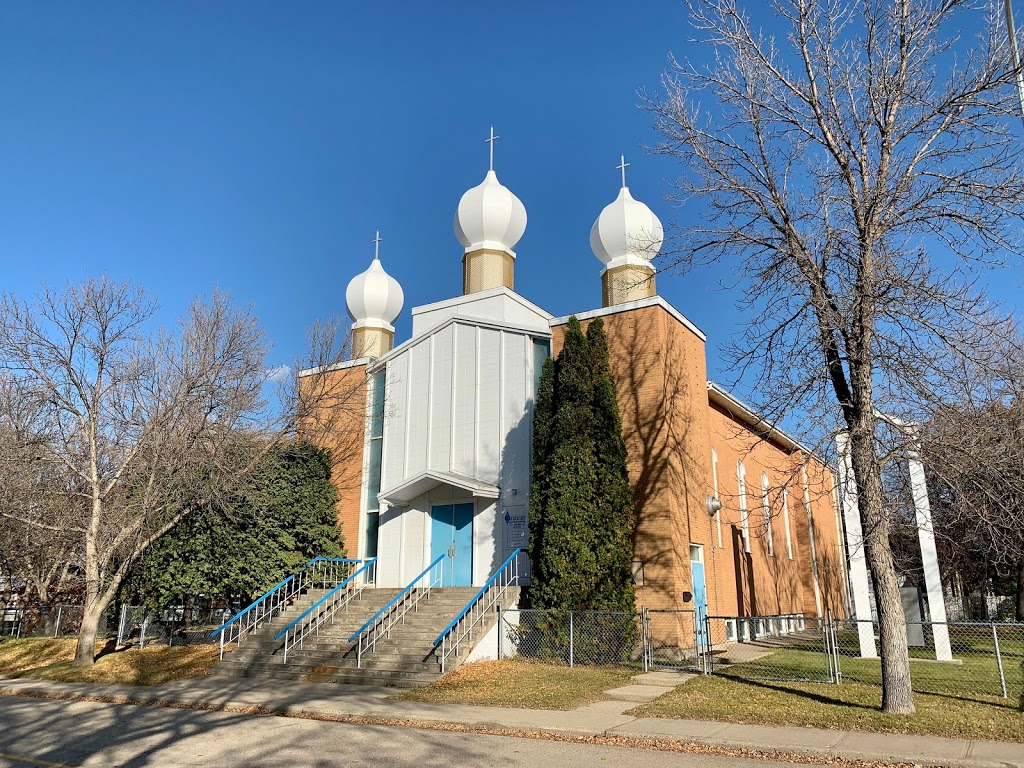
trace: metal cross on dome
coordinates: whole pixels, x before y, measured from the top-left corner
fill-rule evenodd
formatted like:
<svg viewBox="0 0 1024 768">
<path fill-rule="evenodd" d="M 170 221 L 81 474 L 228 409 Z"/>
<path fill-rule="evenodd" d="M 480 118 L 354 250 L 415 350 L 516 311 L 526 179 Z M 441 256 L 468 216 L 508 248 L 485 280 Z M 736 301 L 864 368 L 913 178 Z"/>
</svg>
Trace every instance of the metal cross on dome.
<svg viewBox="0 0 1024 768">
<path fill-rule="evenodd" d="M 374 240 L 375 248 L 375 252 L 374 259 L 379 261 L 379 243 L 383 240 L 380 236 L 379 229 L 376 233 L 376 236 Z"/>
<path fill-rule="evenodd" d="M 490 154 L 490 162 L 489 169 L 493 172 L 494 158 L 494 142 L 501 137 L 495 135 L 493 125 L 490 128 L 490 137 L 484 141 L 489 144 Z"/>
<path fill-rule="evenodd" d="M 622 187 L 625 188 L 626 186 L 626 175 L 625 170 L 630 164 L 625 162 L 624 155 L 620 155 L 620 165 L 616 166 L 617 169 L 621 170 L 622 182 Z"/>
</svg>

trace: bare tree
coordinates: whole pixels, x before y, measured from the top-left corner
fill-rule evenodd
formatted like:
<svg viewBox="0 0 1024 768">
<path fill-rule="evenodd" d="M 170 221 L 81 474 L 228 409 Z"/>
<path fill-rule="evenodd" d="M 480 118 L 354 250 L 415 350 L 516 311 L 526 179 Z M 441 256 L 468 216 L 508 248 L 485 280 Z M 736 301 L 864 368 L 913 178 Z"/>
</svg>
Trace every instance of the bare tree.
<svg viewBox="0 0 1024 768">
<path fill-rule="evenodd" d="M 829 413 L 832 427 L 849 431 L 853 473 L 879 613 L 883 687 L 882 708 L 891 713 L 913 713 L 908 650 L 880 474 L 892 446 L 879 439 L 878 411 L 915 418 L 914 403 L 945 389 L 950 359 L 968 355 L 1000 326 L 973 282 L 978 270 L 1017 252 L 1010 228 L 1019 223 L 1024 195 L 1021 146 L 1010 130 L 1018 125 L 1014 87 L 1016 76 L 998 2 L 987 0 L 776 0 L 769 5 L 779 37 L 760 32 L 738 0 L 691 0 L 692 27 L 714 58 L 706 68 L 674 60 L 664 79 L 664 94 L 646 100 L 665 139 L 657 150 L 678 159 L 686 169 L 678 182 L 679 199 L 703 206 L 699 224 L 684 229 L 668 266 L 682 270 L 712 262 L 735 263 L 746 288 L 746 306 L 753 320 L 735 352 L 739 370 L 758 369 L 769 412 L 780 418 L 788 408 Z M 981 29 L 973 39 L 964 30 Z"/>
<path fill-rule="evenodd" d="M 1024 383 L 1020 379 L 1020 368 L 1013 364 L 1005 377 L 984 376 L 984 386 L 969 387 L 958 402 L 939 408 L 923 429 L 924 457 L 937 493 L 935 524 L 936 535 L 946 544 L 947 560 L 967 583 L 976 585 L 990 581 L 995 572 L 1016 580 L 1015 615 L 1018 621 L 1024 621 L 1024 452 Z"/>
<path fill-rule="evenodd" d="M 262 391 L 267 379 L 263 335 L 251 313 L 231 308 L 226 297 L 217 293 L 209 303 L 194 302 L 176 334 L 148 330 L 156 306 L 140 288 L 103 279 L 70 286 L 63 293 L 47 289 L 30 305 L 8 294 L 0 302 L 0 361 L 37 414 L 32 433 L 43 440 L 73 481 L 70 495 L 82 510 L 76 523 L 67 527 L 81 535 L 85 581 L 85 606 L 75 663 L 92 664 L 98 623 L 133 561 L 197 503 L 230 485 L 253 458 L 238 445 L 278 426 L 268 415 Z"/>
</svg>

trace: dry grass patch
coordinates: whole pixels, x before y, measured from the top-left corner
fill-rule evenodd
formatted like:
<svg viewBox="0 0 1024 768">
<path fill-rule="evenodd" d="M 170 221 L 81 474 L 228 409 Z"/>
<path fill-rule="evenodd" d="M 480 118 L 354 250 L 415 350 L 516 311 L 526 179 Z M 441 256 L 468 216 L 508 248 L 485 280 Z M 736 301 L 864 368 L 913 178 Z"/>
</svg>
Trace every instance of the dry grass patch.
<svg viewBox="0 0 1024 768">
<path fill-rule="evenodd" d="M 551 664 L 509 659 L 465 665 L 428 686 L 403 692 L 391 698 L 425 702 L 482 705 L 515 708 L 570 710 L 587 703 L 601 699 L 604 691 L 626 684 L 635 673 L 627 669 L 599 667 L 568 667 Z"/>
<path fill-rule="evenodd" d="M 968 700 L 952 696 L 914 693 L 917 714 L 911 717 L 887 715 L 880 711 L 881 690 L 878 686 L 845 681 L 840 685 L 738 680 L 719 675 L 693 679 L 653 702 L 636 708 L 629 713 L 637 716 L 713 720 L 756 724 L 805 726 L 833 729 L 1024 742 L 1024 717 L 1019 700 L 993 697 L 988 701 Z"/>
<path fill-rule="evenodd" d="M 116 684 L 149 685 L 205 675 L 218 659 L 220 649 L 215 645 L 178 646 L 174 647 L 152 646 L 142 649 L 132 648 L 116 651 L 98 644 L 97 651 L 100 655 L 92 667 L 75 667 L 73 663 L 76 639 L 44 639 L 30 638 L 0 642 L 0 676 L 11 678 L 31 678 L 67 682 L 86 682 Z"/>
</svg>

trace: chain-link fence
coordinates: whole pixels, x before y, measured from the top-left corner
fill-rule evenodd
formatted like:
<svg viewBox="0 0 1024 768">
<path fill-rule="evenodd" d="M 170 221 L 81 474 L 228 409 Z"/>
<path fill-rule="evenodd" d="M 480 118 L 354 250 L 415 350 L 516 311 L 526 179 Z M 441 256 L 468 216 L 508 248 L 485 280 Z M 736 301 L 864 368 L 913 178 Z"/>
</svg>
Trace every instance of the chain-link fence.
<svg viewBox="0 0 1024 768">
<path fill-rule="evenodd" d="M 739 679 L 830 683 L 851 682 L 881 686 L 881 665 L 878 656 L 878 623 L 796 616 L 764 617 L 708 617 L 706 631 L 710 641 L 706 671 Z M 996 698 L 1018 698 L 1024 695 L 1024 623 L 910 622 L 907 626 L 912 688 L 915 692 L 986 701 Z"/>
<path fill-rule="evenodd" d="M 214 643 L 218 640 L 210 635 L 211 629 L 218 626 L 232 616 L 228 608 L 203 608 L 196 606 L 186 613 L 184 606 L 171 607 L 162 611 L 154 611 L 144 606 L 123 605 L 119 619 L 117 645 L 138 644 L 140 648 L 155 643 L 170 645 L 188 645 Z"/>
<path fill-rule="evenodd" d="M 27 608 L 10 607 L 4 608 L 0 614 L 0 633 L 14 637 L 58 637 L 75 634 L 79 631 L 83 615 L 83 605 L 58 604 L 39 608 Z"/>
<path fill-rule="evenodd" d="M 498 652 L 499 658 L 519 657 L 574 665 L 617 665 L 638 666 L 642 664 L 644 656 L 643 628 L 640 613 L 593 611 L 563 611 L 517 609 L 504 611 L 500 615 L 498 631 L 499 645 Z"/>
<path fill-rule="evenodd" d="M 914 692 L 953 696 L 984 701 L 993 698 L 1017 698 L 1024 693 L 1024 623 L 941 622 L 909 622 L 907 626 L 908 646 L 911 662 L 911 681 Z M 837 662 L 842 680 L 881 685 L 881 665 L 877 657 L 879 638 L 877 622 L 836 621 Z"/>
<path fill-rule="evenodd" d="M 739 679 L 817 682 L 831 682 L 835 681 L 834 660 L 834 643 L 831 624 L 827 620 L 794 615 L 749 617 L 707 617 L 708 633 L 711 639 L 710 671 Z"/>
</svg>

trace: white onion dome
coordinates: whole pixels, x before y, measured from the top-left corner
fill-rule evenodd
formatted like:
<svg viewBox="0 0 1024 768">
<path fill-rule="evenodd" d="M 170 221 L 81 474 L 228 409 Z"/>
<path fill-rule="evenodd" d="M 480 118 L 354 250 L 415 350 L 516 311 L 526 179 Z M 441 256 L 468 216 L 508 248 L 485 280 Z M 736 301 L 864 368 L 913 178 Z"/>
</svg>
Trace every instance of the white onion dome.
<svg viewBox="0 0 1024 768">
<path fill-rule="evenodd" d="M 376 327 L 394 331 L 392 324 L 401 311 L 404 301 L 404 293 L 399 283 L 384 271 L 379 259 L 375 257 L 366 271 L 353 278 L 348 285 L 346 293 L 347 308 L 355 327 Z"/>
<path fill-rule="evenodd" d="M 483 182 L 464 193 L 459 203 L 454 222 L 455 235 L 468 252 L 484 249 L 503 251 L 515 257 L 513 249 L 525 232 L 527 217 L 524 205 L 511 191 L 499 182 L 494 171 L 489 170 Z"/>
<path fill-rule="evenodd" d="M 608 269 L 628 265 L 636 265 L 654 267 L 651 263 L 658 253 L 663 242 L 664 232 L 661 222 L 646 204 L 633 198 L 627 186 L 623 186 L 615 200 L 604 208 L 591 229 L 590 244 L 595 255 Z"/>
</svg>

